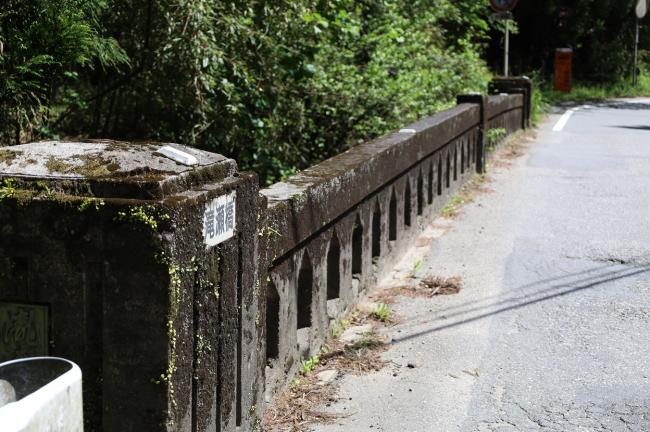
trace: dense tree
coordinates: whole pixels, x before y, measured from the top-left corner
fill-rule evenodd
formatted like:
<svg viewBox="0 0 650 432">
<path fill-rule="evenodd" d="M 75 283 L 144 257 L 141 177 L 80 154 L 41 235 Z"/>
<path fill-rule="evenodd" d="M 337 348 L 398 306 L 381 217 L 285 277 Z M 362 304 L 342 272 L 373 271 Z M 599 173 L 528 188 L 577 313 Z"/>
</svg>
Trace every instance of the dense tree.
<svg viewBox="0 0 650 432">
<path fill-rule="evenodd" d="M 480 55 L 487 33 L 487 2 L 470 0 L 418 0 L 407 2 L 392 0 L 263 0 L 237 1 L 187 0 L 109 0 L 106 5 L 98 0 L 37 0 L 32 7 L 15 0 L 2 17 L 0 36 L 5 45 L 0 72 L 1 82 L 28 82 L 13 71 L 27 57 L 15 55 L 16 39 L 26 40 L 29 53 L 51 56 L 47 68 L 34 71 L 36 96 L 27 104 L 3 98 L 3 111 L 10 114 L 18 105 L 23 112 L 35 111 L 20 124 L 34 133 L 21 136 L 20 141 L 51 135 L 163 140 L 181 142 L 226 154 L 271 181 L 423 115 L 451 104 L 457 93 L 483 89 L 489 76 Z M 67 25 L 42 29 L 49 37 L 36 44 L 14 17 L 41 27 L 75 11 L 74 21 L 85 30 L 70 40 Z M 69 52 L 83 55 L 54 57 L 51 51 L 63 41 L 71 48 Z M 14 94 L 25 96 L 30 91 L 16 90 Z"/>
<path fill-rule="evenodd" d="M 127 65 L 127 56 L 114 39 L 102 36 L 99 14 L 106 4 L 96 0 L 8 0 L 0 11 L 0 141 L 18 143 L 36 136 L 49 133 L 49 119 L 56 115 L 56 111 L 83 107 L 83 103 L 74 87 L 80 71 L 98 66 L 103 72 L 120 64 Z"/>
<path fill-rule="evenodd" d="M 511 39 L 513 73 L 529 73 L 537 70 L 544 76 L 549 76 L 553 70 L 553 57 L 556 48 L 570 47 L 574 49 L 574 75 L 578 79 L 596 82 L 609 82 L 631 77 L 634 37 L 635 17 L 634 10 L 637 0 L 561 0 L 527 1 L 521 0 L 513 12 L 519 28 L 519 33 Z M 502 41 L 500 35 L 493 34 L 494 38 L 490 50 L 490 64 L 494 67 L 501 64 L 500 54 Z M 642 40 L 641 47 L 648 47 L 650 36 L 647 31 L 642 31 Z M 647 16 L 642 22 L 646 24 L 649 20 Z"/>
</svg>

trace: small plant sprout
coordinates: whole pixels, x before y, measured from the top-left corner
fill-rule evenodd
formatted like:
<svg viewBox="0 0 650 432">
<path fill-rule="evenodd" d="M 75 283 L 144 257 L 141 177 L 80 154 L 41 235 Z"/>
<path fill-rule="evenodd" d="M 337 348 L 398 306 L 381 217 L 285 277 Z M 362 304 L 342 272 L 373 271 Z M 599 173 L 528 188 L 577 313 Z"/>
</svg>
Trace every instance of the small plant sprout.
<svg viewBox="0 0 650 432">
<path fill-rule="evenodd" d="M 306 375 L 310 372 L 319 364 L 320 360 L 319 355 L 315 355 L 306 360 L 301 361 L 301 374 Z"/>
<path fill-rule="evenodd" d="M 14 179 L 10 178 L 5 178 L 0 181 L 0 199 L 9 198 L 13 196 L 15 194 Z"/>
<path fill-rule="evenodd" d="M 170 216 L 163 213 L 154 206 L 150 205 L 144 206 L 135 206 L 128 209 L 128 211 L 121 211 L 117 213 L 116 220 L 118 221 L 129 222 L 137 224 L 142 224 L 147 226 L 153 230 L 158 230 L 158 222 L 169 220 Z"/>
<path fill-rule="evenodd" d="M 379 303 L 375 309 L 371 314 L 372 316 L 382 322 L 386 322 L 390 320 L 390 317 L 392 312 L 390 308 L 387 304 L 383 303 Z"/>
<path fill-rule="evenodd" d="M 418 260 L 414 262 L 410 272 L 410 276 L 411 278 L 415 278 L 416 273 L 420 270 L 423 264 L 423 262 L 422 260 Z"/>
<path fill-rule="evenodd" d="M 493 128 L 488 130 L 487 135 L 487 146 L 489 150 L 493 150 L 498 142 L 502 140 L 506 136 L 507 132 L 505 128 Z"/>
<path fill-rule="evenodd" d="M 105 204 L 104 200 L 99 199 L 89 198 L 84 198 L 80 204 L 79 203 L 78 209 L 81 213 L 91 208 L 95 210 L 95 211 L 99 211 Z"/>
<path fill-rule="evenodd" d="M 34 186 L 34 187 L 37 192 L 46 196 L 50 196 L 53 194 L 52 193 L 46 183 L 42 181 L 37 181 Z"/>
<path fill-rule="evenodd" d="M 459 213 L 459 207 L 465 203 L 464 197 L 460 194 L 451 198 L 449 202 L 445 205 L 441 211 L 441 214 L 445 217 L 452 217 Z"/>
<path fill-rule="evenodd" d="M 350 322 L 346 319 L 342 319 L 338 324 L 336 323 L 332 325 L 331 333 L 332 337 L 336 338 L 349 326 Z"/>
</svg>

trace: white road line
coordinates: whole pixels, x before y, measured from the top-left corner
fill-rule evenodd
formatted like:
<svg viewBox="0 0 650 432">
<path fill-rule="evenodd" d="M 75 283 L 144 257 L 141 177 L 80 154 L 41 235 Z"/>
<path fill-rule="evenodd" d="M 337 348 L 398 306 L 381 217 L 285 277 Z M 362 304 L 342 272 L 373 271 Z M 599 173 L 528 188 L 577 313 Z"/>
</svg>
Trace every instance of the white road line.
<svg viewBox="0 0 650 432">
<path fill-rule="evenodd" d="M 554 126 L 552 130 L 555 132 L 561 132 L 564 127 L 568 121 L 575 111 L 579 110 L 582 107 L 577 107 L 568 110 L 564 113 Z"/>
</svg>

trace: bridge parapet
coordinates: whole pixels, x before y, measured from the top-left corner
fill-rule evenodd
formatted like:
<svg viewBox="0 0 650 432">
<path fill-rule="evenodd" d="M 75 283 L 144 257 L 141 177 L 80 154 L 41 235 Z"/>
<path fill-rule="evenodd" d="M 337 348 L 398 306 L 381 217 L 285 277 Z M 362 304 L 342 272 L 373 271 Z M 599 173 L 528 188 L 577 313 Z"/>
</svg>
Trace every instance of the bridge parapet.
<svg viewBox="0 0 650 432">
<path fill-rule="evenodd" d="M 486 131 L 502 126 L 510 134 L 527 124 L 530 91 L 503 95 L 461 95 L 456 106 L 349 150 L 259 192 L 256 175 L 238 171 L 234 160 L 172 144 L 181 153 L 161 153 L 161 145 L 111 142 L 55 144 L 65 153 L 35 160 L 29 154 L 43 143 L 4 151 L 0 156 L 0 320 L 3 304 L 44 306 L 49 324 L 43 354 L 60 355 L 79 363 L 84 373 L 84 399 L 87 430 L 250 431 L 257 429 L 265 400 L 289 383 L 301 360 L 317 352 L 329 334 L 331 326 L 353 307 L 359 295 L 376 284 L 445 204 L 476 172 L 484 172 Z M 217 216 L 231 203 L 232 225 Z M 22 172 L 34 161 L 34 172 Z"/>
<path fill-rule="evenodd" d="M 261 191 L 268 199 L 267 223 L 269 275 L 267 293 L 266 351 L 267 355 L 266 383 L 267 398 L 287 384 L 300 366 L 300 361 L 316 354 L 329 333 L 331 326 L 351 309 L 359 295 L 373 285 L 392 268 L 400 253 L 410 246 L 419 232 L 474 173 L 483 171 L 485 155 L 485 132 L 491 128 L 504 128 L 508 134 L 520 129 L 525 122 L 525 107 L 523 94 L 487 96 L 478 94 L 459 96 L 457 106 L 420 120 L 398 131 L 362 144 Z"/>
</svg>

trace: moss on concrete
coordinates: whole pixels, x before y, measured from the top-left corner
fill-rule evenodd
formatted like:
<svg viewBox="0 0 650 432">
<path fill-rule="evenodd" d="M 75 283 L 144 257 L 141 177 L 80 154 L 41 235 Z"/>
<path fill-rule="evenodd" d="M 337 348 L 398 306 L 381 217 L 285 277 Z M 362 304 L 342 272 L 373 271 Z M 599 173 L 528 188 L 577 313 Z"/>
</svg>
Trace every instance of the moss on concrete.
<svg viewBox="0 0 650 432">
<path fill-rule="evenodd" d="M 16 157 L 23 153 L 20 151 L 13 151 L 4 149 L 0 149 L 0 163 L 3 163 L 7 165 L 10 165 Z"/>
<path fill-rule="evenodd" d="M 92 156 L 76 156 L 65 159 L 59 159 L 52 157 L 49 158 L 45 165 L 50 174 L 57 173 L 64 173 L 62 174 L 72 173 L 80 175 L 87 178 L 100 177 L 105 176 L 119 169 L 120 166 L 105 159 Z M 82 161 L 81 165 L 73 163 L 75 161 Z"/>
<path fill-rule="evenodd" d="M 170 216 L 159 209 L 152 205 L 137 205 L 139 206 L 134 206 L 125 211 L 118 212 L 115 218 L 116 221 L 121 221 L 145 225 L 154 231 L 158 231 L 159 223 L 170 219 Z"/>
<path fill-rule="evenodd" d="M 65 173 L 74 166 L 59 159 L 52 157 L 51 156 L 45 164 L 46 168 L 48 169 L 49 173 Z"/>
</svg>

